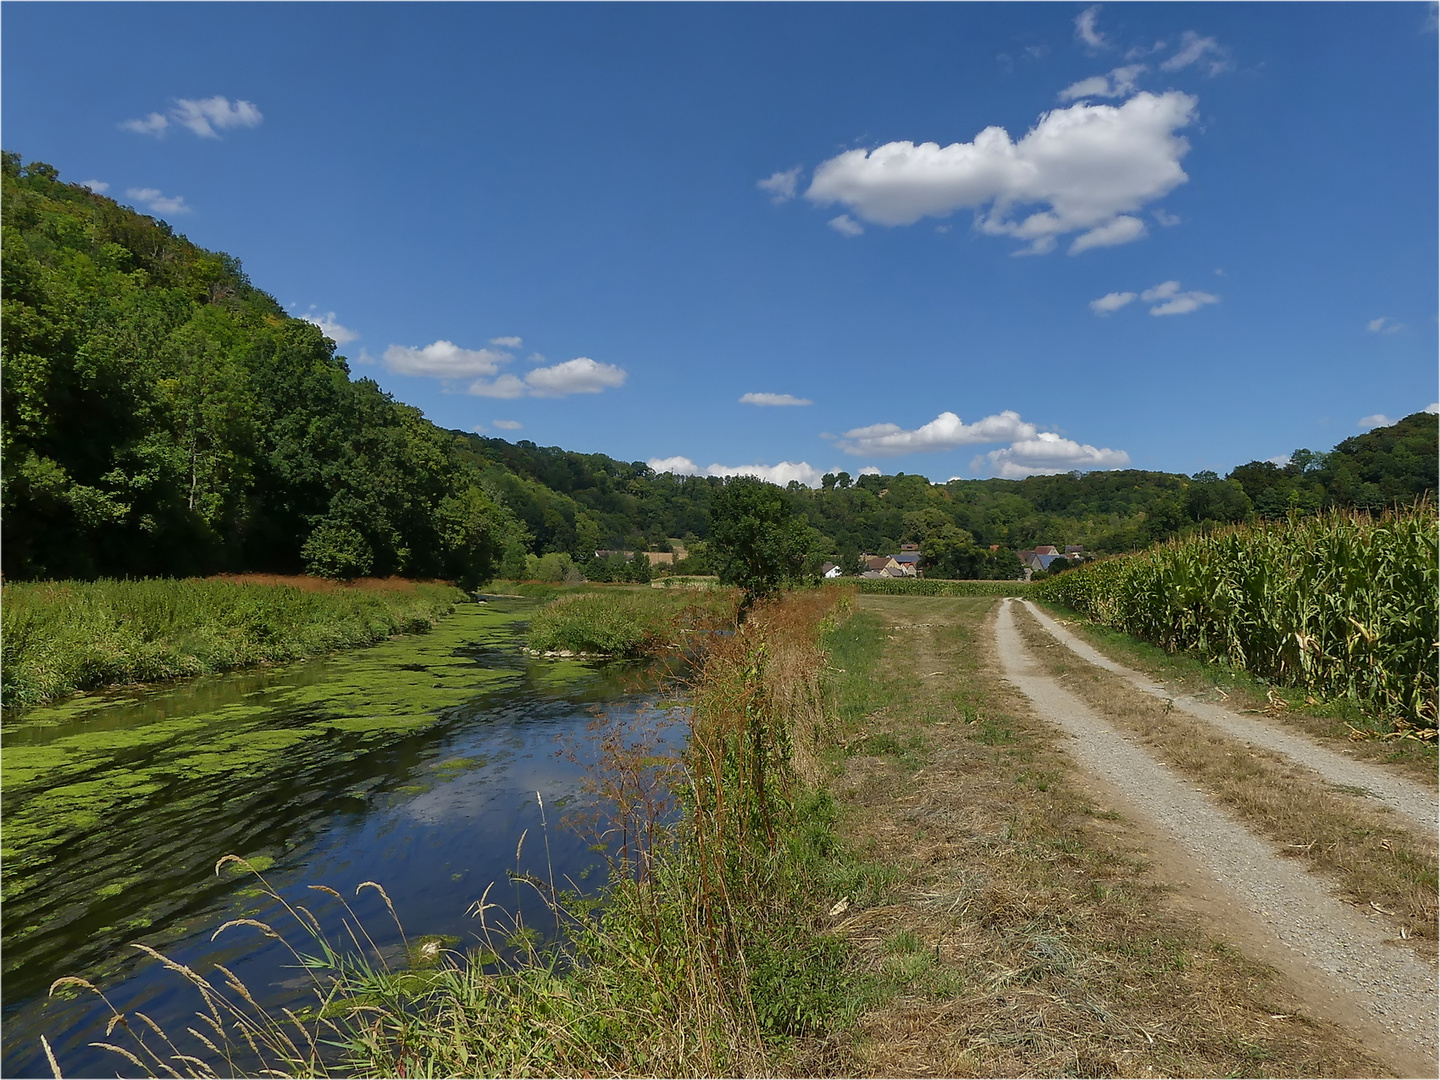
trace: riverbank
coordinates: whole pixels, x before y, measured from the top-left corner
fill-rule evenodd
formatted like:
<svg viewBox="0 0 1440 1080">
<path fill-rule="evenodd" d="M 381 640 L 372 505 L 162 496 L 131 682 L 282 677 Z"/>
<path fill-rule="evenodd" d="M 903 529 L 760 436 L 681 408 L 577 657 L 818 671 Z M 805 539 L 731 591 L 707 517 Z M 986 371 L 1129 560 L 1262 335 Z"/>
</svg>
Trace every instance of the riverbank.
<svg viewBox="0 0 1440 1080">
<path fill-rule="evenodd" d="M 427 631 L 465 595 L 451 585 L 390 579 L 344 586 L 309 578 L 266 578 L 258 580 L 240 578 L 81 582 L 73 581 L 7 584 L 3 593 L 3 637 L 0 641 L 0 690 L 5 708 L 33 706 L 81 691 L 134 683 L 153 682 L 295 660 L 339 649 L 371 644 L 396 634 Z"/>
</svg>

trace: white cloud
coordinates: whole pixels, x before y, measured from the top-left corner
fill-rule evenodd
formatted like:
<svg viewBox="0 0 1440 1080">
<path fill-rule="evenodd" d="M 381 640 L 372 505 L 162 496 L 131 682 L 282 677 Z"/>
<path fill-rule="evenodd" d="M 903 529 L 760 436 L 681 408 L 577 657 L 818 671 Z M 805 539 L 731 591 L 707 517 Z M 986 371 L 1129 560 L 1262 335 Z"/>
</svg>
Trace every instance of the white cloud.
<svg viewBox="0 0 1440 1080">
<path fill-rule="evenodd" d="M 512 359 L 508 354 L 487 349 L 471 350 L 463 349 L 446 340 L 438 340 L 422 348 L 390 345 L 383 354 L 384 365 L 395 374 L 447 378 L 455 378 L 496 374 L 501 365 Z"/>
<path fill-rule="evenodd" d="M 183 196 L 165 196 L 159 189 L 149 188 L 131 188 L 126 191 L 127 197 L 143 205 L 152 212 L 162 214 L 184 214 L 192 212 L 192 208 L 185 204 Z"/>
<path fill-rule="evenodd" d="M 1399 323 L 1387 316 L 1382 316 L 1367 322 L 1367 329 L 1371 332 L 1383 334 L 1392 334 L 1404 329 L 1404 324 Z"/>
<path fill-rule="evenodd" d="M 142 118 L 123 121 L 119 125 L 121 129 L 135 133 L 161 137 L 169 127 L 169 121 L 164 115 L 157 112 L 153 112 Z"/>
<path fill-rule="evenodd" d="M 1358 427 L 1367 430 L 1379 427 L 1389 427 L 1397 421 L 1383 414 L 1374 414 L 1360 419 L 1357 424 Z"/>
<path fill-rule="evenodd" d="M 312 312 L 299 316 L 302 320 L 310 323 L 320 328 L 323 334 L 340 346 L 359 338 L 360 334 L 338 323 L 334 312 L 322 313 Z"/>
<path fill-rule="evenodd" d="M 1171 280 L 1146 290 L 1141 295 L 1141 301 L 1157 304 L 1149 310 L 1151 315 L 1160 316 L 1184 314 L 1192 312 L 1203 306 L 1219 302 L 1218 296 L 1200 291 L 1181 291 L 1179 282 Z"/>
<path fill-rule="evenodd" d="M 119 125 L 123 130 L 163 138 L 173 123 L 201 137 L 218 138 L 218 131 L 234 128 L 253 128 L 263 122 L 263 115 L 253 103 L 242 100 L 231 101 L 223 96 L 218 95 L 204 99 L 176 99 L 166 114 L 151 112 L 145 118 L 125 120 Z"/>
<path fill-rule="evenodd" d="M 882 470 L 875 466 L 868 466 L 860 468 L 857 475 L 882 475 Z"/>
<path fill-rule="evenodd" d="M 1177 53 L 1160 64 L 1160 68 L 1165 71 L 1175 71 L 1209 59 L 1205 66 L 1208 73 L 1213 76 L 1228 70 L 1231 65 L 1226 50 L 1212 37 L 1203 37 L 1195 32 L 1188 30 L 1183 33 L 1180 49 Z"/>
<path fill-rule="evenodd" d="M 523 428 L 523 424 L 518 421 L 498 419 L 492 421 L 493 426 L 498 429 L 508 431 L 519 430 Z"/>
<path fill-rule="evenodd" d="M 79 185 L 97 194 L 102 194 L 108 190 L 110 186 L 109 183 L 93 179 L 80 182 L 82 183 Z"/>
<path fill-rule="evenodd" d="M 551 366 L 532 369 L 522 377 L 506 373 L 488 382 L 480 378 L 469 386 L 467 392 L 479 396 L 507 399 L 523 397 L 559 397 L 583 393 L 599 393 L 605 389 L 623 386 L 628 374 L 617 366 L 597 362 L 587 357 L 580 357 Z"/>
<path fill-rule="evenodd" d="M 1174 133 L 1194 121 L 1196 98 L 1172 90 L 1161 95 L 1140 92 L 1121 106 L 1083 103 L 1045 113 L 1018 143 L 1001 127 L 986 127 L 972 142 L 951 144 L 891 142 L 872 150 L 849 150 L 819 165 L 805 197 L 817 205 L 842 204 L 863 221 L 889 226 L 910 225 L 927 216 L 942 218 L 966 207 L 977 211 L 977 228 L 991 235 L 1008 235 L 1029 242 L 1033 254 L 1053 250 L 1059 235 L 1083 231 L 1091 234 L 1090 247 L 1109 236 L 1111 242 L 1138 238 L 1143 230 L 1116 220 L 1160 198 L 1188 179 L 1179 162 L 1189 149 L 1188 140 Z M 830 222 L 831 226 L 849 234 L 860 227 L 846 214 Z M 1012 210 L 1037 206 L 1028 216 L 1012 219 Z"/>
<path fill-rule="evenodd" d="M 1068 250 L 1068 254 L 1075 255 L 1092 248 L 1114 246 L 1130 242 L 1146 235 L 1147 229 L 1141 220 L 1132 216 L 1121 215 L 1083 234 L 1074 240 Z"/>
<path fill-rule="evenodd" d="M 363 365 L 374 365 L 379 362 L 376 357 L 369 353 L 363 346 L 358 356 L 354 360 Z"/>
<path fill-rule="evenodd" d="M 861 235 L 864 231 L 863 227 L 846 214 L 842 214 L 828 221 L 828 225 L 837 232 L 846 237 L 853 237 Z M 815 190 L 812 184 L 811 191 Z"/>
<path fill-rule="evenodd" d="M 1156 208 L 1151 214 L 1159 224 L 1166 227 L 1171 227 L 1180 224 L 1182 220 L 1179 216 L 1170 214 L 1162 208 Z"/>
<path fill-rule="evenodd" d="M 1263 459 L 1267 462 L 1282 468 L 1286 467 L 1291 464 L 1291 457 L 1287 454 L 1282 454 Z"/>
<path fill-rule="evenodd" d="M 490 340 L 489 344 L 499 346 L 503 348 L 519 348 L 522 344 L 522 338 L 517 336 L 507 336 L 503 337 L 497 337 Z"/>
<path fill-rule="evenodd" d="M 798 179 L 801 169 L 799 165 L 791 169 L 776 173 L 756 183 L 757 188 L 770 193 L 772 202 L 778 204 L 782 203 L 794 198 Z"/>
<path fill-rule="evenodd" d="M 739 398 L 739 402 L 760 406 L 807 406 L 813 404 L 812 400 L 797 397 L 787 394 L 765 393 L 746 393 Z"/>
<path fill-rule="evenodd" d="M 534 369 L 526 374 L 525 381 L 531 388 L 532 396 L 555 397 L 579 393 L 597 393 L 608 388 L 618 388 L 626 382 L 627 373 L 616 366 L 597 362 L 587 357 L 579 357 L 550 367 Z"/>
<path fill-rule="evenodd" d="M 1075 31 L 1077 39 L 1091 49 L 1101 49 L 1109 47 L 1107 39 L 1095 27 L 1100 7 L 1099 3 L 1083 10 L 1075 19 Z"/>
<path fill-rule="evenodd" d="M 972 472 L 988 469 L 1003 478 L 1016 479 L 1034 475 L 1045 475 L 1071 471 L 1120 468 L 1130 464 L 1129 454 L 1124 451 L 1082 444 L 1050 432 L 1041 432 L 1031 437 L 1018 440 L 1008 447 L 977 456 L 971 463 Z"/>
<path fill-rule="evenodd" d="M 257 107 L 251 102 L 240 100 L 233 102 L 223 96 L 219 95 L 204 99 L 178 99 L 169 112 L 173 121 L 201 137 L 219 138 L 217 131 L 233 128 L 253 128 L 262 122 L 263 116 Z"/>
<path fill-rule="evenodd" d="M 714 464 L 702 469 L 687 457 L 678 456 L 667 458 L 652 458 L 646 464 L 658 474 L 667 473 L 715 477 L 752 476 L 784 487 L 795 480 L 811 488 L 819 487 L 823 475 L 822 471 L 804 462 L 783 462 L 774 466 L 761 465 L 733 466 Z"/>
<path fill-rule="evenodd" d="M 1440 414 L 1440 402 L 1433 403 L 1425 408 L 1423 412 L 1430 414 Z"/>
<path fill-rule="evenodd" d="M 1107 315 L 1123 307 L 1136 299 L 1137 293 L 1128 292 L 1111 292 L 1102 297 L 1090 302 L 1089 306 L 1098 315 Z"/>
<path fill-rule="evenodd" d="M 1148 69 L 1146 64 L 1133 64 L 1114 69 L 1106 75 L 1093 76 L 1073 84 L 1060 92 L 1059 100 L 1066 101 L 1092 97 L 1114 98 L 1127 96 L 1137 90 L 1137 77 Z"/>
<path fill-rule="evenodd" d="M 837 440 L 837 446 L 848 454 L 888 457 L 918 452 L 950 450 L 962 445 L 1002 442 L 1034 436 L 1037 430 L 1034 425 L 1022 420 L 1018 413 L 1008 410 L 967 425 L 953 412 L 943 412 L 934 420 L 916 429 L 906 430 L 893 423 L 882 423 L 850 430 Z"/>
</svg>

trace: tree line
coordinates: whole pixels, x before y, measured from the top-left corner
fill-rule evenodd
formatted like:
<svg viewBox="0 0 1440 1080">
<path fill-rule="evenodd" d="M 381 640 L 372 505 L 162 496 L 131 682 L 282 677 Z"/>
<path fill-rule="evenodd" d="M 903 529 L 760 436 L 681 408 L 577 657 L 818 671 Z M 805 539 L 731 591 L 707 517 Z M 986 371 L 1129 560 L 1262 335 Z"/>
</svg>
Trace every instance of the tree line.
<svg viewBox="0 0 1440 1080">
<path fill-rule="evenodd" d="M 643 463 L 441 429 L 364 377 L 356 380 L 331 341 L 250 282 L 236 258 L 197 247 L 166 224 L 60 178 L 54 167 L 6 153 L 3 160 L 3 334 L 0 338 L 4 393 L 0 424 L 4 575 L 13 578 L 183 575 L 227 570 L 448 577 L 470 585 L 493 576 L 524 577 L 550 554 L 611 579 L 643 576 L 614 562 L 596 563 L 596 550 L 664 551 L 680 539 L 692 555 L 677 569 L 704 573 L 725 560 L 707 548 L 733 480 L 656 474 Z M 916 542 L 932 576 L 1014 577 L 1017 548 L 1078 543 L 1093 553 L 1119 552 L 1217 525 L 1343 506 L 1377 509 L 1436 490 L 1436 416 L 1417 414 L 1319 453 L 1297 449 L 1285 463 L 1251 462 L 1222 477 L 1129 470 L 935 484 L 916 474 L 829 474 L 814 491 L 794 483 L 767 496 L 767 513 L 803 522 L 806 551 L 851 567 L 862 552 L 882 553 Z M 786 551 L 801 541 L 787 532 Z"/>
</svg>

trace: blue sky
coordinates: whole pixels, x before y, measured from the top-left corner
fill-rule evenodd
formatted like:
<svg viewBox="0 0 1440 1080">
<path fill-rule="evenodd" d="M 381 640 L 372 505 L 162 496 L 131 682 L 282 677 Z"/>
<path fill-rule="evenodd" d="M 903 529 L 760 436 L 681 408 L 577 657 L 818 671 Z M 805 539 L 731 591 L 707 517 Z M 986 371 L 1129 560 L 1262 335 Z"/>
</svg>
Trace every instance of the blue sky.
<svg viewBox="0 0 1440 1080">
<path fill-rule="evenodd" d="M 198 244 L 238 255 L 256 284 L 328 328 L 353 367 L 441 425 L 703 473 L 761 465 L 771 477 L 815 482 L 824 470 L 910 472 L 938 479 L 1127 466 L 1191 473 L 1333 444 L 1374 424 L 1431 406 L 1437 395 L 1437 44 L 1433 4 L 633 4 L 10 4 L 3 11 L 3 145 L 168 221 Z"/>
</svg>

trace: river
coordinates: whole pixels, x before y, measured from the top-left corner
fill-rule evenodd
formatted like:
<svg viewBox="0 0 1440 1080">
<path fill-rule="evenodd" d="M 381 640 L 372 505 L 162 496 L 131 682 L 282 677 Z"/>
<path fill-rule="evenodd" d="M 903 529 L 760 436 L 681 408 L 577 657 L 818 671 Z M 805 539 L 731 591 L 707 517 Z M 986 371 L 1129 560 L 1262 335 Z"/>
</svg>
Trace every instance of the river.
<svg viewBox="0 0 1440 1080">
<path fill-rule="evenodd" d="M 108 1009 L 87 991 L 45 996 L 54 978 L 76 974 L 97 983 L 122 1013 L 140 1009 L 170 1032 L 192 1024 L 199 1001 L 182 980 L 130 946 L 141 941 L 202 972 L 225 963 L 269 1009 L 313 1000 L 289 950 L 244 926 L 210 937 L 226 919 L 256 918 L 300 938 L 251 873 L 214 866 L 226 854 L 244 855 L 284 899 L 309 906 L 333 941 L 340 938 L 341 903 L 307 886 L 322 883 L 342 893 L 393 961 L 400 936 L 375 889 L 353 895 L 363 880 L 384 885 L 410 937 L 440 935 L 460 949 L 481 944 L 468 908 L 494 883 L 489 899 L 543 930 L 548 915 L 530 888 L 506 879 L 514 869 L 591 889 L 605 879 L 605 861 L 586 836 L 559 822 L 594 800 L 582 788 L 593 741 L 586 730 L 599 712 L 615 718 L 651 717 L 661 730 L 678 728 L 657 675 L 634 665 L 534 659 L 521 652 L 521 634 L 535 601 L 492 597 L 487 604 L 462 604 L 432 632 L 276 668 L 192 680 L 166 687 L 86 695 L 5 718 L 3 729 L 3 1076 L 50 1077 L 38 1036 L 46 1034 L 67 1076 L 113 1075 L 133 1065 L 87 1044 L 103 1036 Z"/>
</svg>

